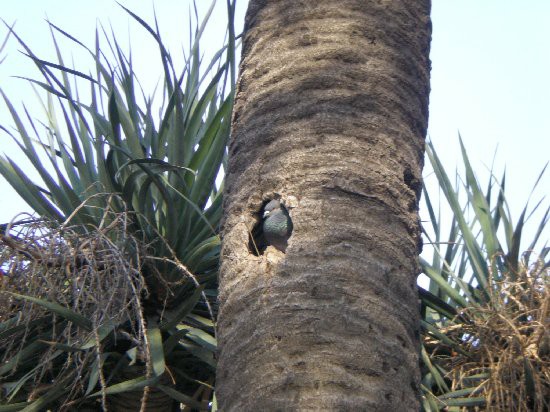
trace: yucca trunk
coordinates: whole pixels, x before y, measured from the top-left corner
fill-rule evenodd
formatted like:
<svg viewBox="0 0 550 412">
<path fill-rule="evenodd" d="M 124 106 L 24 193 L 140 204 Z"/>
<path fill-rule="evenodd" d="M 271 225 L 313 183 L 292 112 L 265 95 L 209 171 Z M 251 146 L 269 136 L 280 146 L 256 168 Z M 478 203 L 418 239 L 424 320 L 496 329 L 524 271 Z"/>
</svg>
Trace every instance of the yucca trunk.
<svg viewBox="0 0 550 412">
<path fill-rule="evenodd" d="M 418 333 L 419 325 L 418 298 L 415 286 L 420 239 L 418 205 L 428 113 L 429 78 L 430 0 L 384 2 L 360 0 L 279 1 L 251 0 L 246 18 L 242 62 L 234 111 L 225 194 L 218 340 L 220 348 L 216 392 L 221 411 L 322 410 L 369 410 L 398 411 L 419 409 Z M 260 210 L 267 200 L 280 197 L 289 205 L 294 228 L 286 254 L 269 248 L 258 256 L 248 236 L 260 219 Z"/>
</svg>

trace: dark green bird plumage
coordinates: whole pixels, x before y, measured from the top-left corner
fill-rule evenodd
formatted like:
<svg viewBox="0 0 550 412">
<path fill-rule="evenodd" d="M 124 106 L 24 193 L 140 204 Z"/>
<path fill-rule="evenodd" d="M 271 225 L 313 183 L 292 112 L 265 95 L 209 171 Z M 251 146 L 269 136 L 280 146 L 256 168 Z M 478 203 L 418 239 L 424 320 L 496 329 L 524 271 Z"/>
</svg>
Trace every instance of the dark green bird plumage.
<svg viewBox="0 0 550 412">
<path fill-rule="evenodd" d="M 264 206 L 263 219 L 264 217 L 262 228 L 267 244 L 273 246 L 279 250 L 285 252 L 287 247 L 287 242 L 293 230 L 293 225 L 288 212 L 284 205 L 278 200 L 272 200 Z"/>
</svg>

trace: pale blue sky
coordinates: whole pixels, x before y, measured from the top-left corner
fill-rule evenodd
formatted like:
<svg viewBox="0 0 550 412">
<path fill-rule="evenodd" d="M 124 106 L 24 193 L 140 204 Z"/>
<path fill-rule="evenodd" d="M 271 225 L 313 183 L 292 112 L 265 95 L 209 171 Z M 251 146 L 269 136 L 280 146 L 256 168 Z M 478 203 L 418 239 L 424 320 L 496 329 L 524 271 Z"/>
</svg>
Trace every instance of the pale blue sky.
<svg viewBox="0 0 550 412">
<path fill-rule="evenodd" d="M 515 1 L 509 0 L 433 0 L 432 11 L 433 30 L 429 136 L 435 144 L 450 171 L 454 171 L 459 150 L 457 135 L 460 130 L 474 166 L 483 177 L 497 147 L 497 171 L 502 171 L 505 163 L 508 173 L 507 187 L 514 217 L 518 216 L 534 181 L 550 157 L 550 56 L 548 44 L 550 40 L 550 0 Z M 8 2 L 3 0 L 0 17 L 10 24 L 16 20 L 16 31 L 40 57 L 54 59 L 53 50 L 45 17 L 88 45 L 93 46 L 95 26 L 99 20 L 107 27 L 111 24 L 119 39 L 130 38 L 137 72 L 146 89 L 152 90 L 161 72 L 152 62 L 156 62 L 157 51 L 142 29 L 112 0 L 78 1 L 56 0 L 20 0 Z M 17 51 L 21 48 L 12 40 L 0 57 L 7 57 L 0 67 L 0 86 L 17 106 L 24 101 L 36 116 L 40 116 L 33 91 L 24 81 L 10 77 L 16 75 L 39 77 L 31 62 Z M 189 0 L 156 0 L 155 5 L 162 35 L 176 61 L 181 61 L 182 44 L 186 44 Z M 0 177 L 0 222 L 9 221 L 17 212 L 29 209 Z M 219 0 L 214 18 L 220 20 L 210 26 L 208 47 L 212 52 L 219 48 L 223 39 L 225 0 Z M 146 20 L 152 22 L 152 0 L 120 1 Z M 0 134 L 0 151 L 12 155 L 16 152 L 5 134 Z M 237 27 L 242 27 L 247 1 L 238 0 Z M 4 106 L 0 104 L 0 124 L 7 125 L 11 122 Z M 547 194 L 550 180 L 547 175 L 541 185 L 540 195 Z M 201 10 L 205 10 L 211 0 L 196 0 Z M 81 68 L 82 55 L 74 54 L 76 66 Z M 0 39 L 7 31 L 0 28 Z"/>
</svg>

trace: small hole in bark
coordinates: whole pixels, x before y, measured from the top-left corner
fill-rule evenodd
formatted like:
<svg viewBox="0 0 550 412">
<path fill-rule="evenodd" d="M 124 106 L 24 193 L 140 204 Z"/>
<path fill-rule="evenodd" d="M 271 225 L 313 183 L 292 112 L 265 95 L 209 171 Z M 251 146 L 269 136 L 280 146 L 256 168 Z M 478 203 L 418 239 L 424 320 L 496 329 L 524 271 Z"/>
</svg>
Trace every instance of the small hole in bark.
<svg viewBox="0 0 550 412">
<path fill-rule="evenodd" d="M 255 222 L 256 222 L 254 226 L 249 234 L 249 245 L 248 243 L 249 252 L 256 256 L 262 255 L 266 248 L 267 244 L 262 228 L 263 222 L 263 214 L 265 206 L 270 200 L 268 199 L 263 202 L 259 210 L 254 214 Z"/>
<path fill-rule="evenodd" d="M 403 173 L 403 180 L 406 186 L 407 186 L 412 190 L 413 190 L 415 194 L 417 199 L 419 198 L 421 191 L 421 183 L 420 179 L 416 177 L 412 171 L 408 168 L 406 168 Z M 413 202 L 412 209 L 416 208 L 416 202 Z"/>
<path fill-rule="evenodd" d="M 286 252 L 288 238 L 292 235 L 293 225 L 288 210 L 283 201 L 278 198 L 278 196 L 274 198 L 265 200 L 259 210 L 254 215 L 254 219 L 256 223 L 249 234 L 249 240 L 248 244 L 249 252 L 256 256 L 262 255 L 269 245 L 280 251 Z"/>
<path fill-rule="evenodd" d="M 410 188 L 414 179 L 414 176 L 410 170 L 410 169 L 406 168 L 404 172 L 404 177 L 403 177 L 405 184 Z"/>
</svg>

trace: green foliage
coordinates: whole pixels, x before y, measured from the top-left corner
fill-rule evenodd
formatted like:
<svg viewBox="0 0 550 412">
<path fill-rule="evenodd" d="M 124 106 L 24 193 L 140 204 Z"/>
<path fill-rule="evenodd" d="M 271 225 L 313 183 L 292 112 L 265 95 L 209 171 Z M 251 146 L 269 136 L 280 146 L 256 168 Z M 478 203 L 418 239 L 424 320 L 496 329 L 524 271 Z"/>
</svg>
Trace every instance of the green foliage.
<svg viewBox="0 0 550 412">
<path fill-rule="evenodd" d="M 235 82 L 235 35 L 233 27 L 234 2 L 228 2 L 229 29 L 227 43 L 204 68 L 200 48 L 201 37 L 215 4 L 214 0 L 203 21 L 194 25 L 190 16 L 189 28 L 195 27 L 183 70 L 177 72 L 170 54 L 163 44 L 157 22 L 154 28 L 130 10 L 123 8 L 157 43 L 164 78 L 160 96 L 147 95 L 140 87 L 134 71 L 132 56 L 125 53 L 114 35 L 96 30 L 95 48 L 90 48 L 54 24 L 49 23 L 57 58 L 56 62 L 43 60 L 31 50 L 17 33 L 8 28 L 43 76 L 41 80 L 26 79 L 47 96 L 42 103 L 48 120 L 38 123 L 25 107 L 20 113 L 0 89 L 16 130 L 0 125 L 1 129 L 12 137 L 41 178 L 35 182 L 17 162 L 8 157 L 0 157 L 0 173 L 40 216 L 54 222 L 51 227 L 70 227 L 86 236 L 114 223 L 114 216 L 129 216 L 127 230 L 147 248 L 148 254 L 141 269 L 148 293 L 142 299 L 145 326 L 146 354 L 133 354 L 134 346 L 121 352 L 116 348 L 101 354 L 102 359 L 88 364 L 86 396 L 101 396 L 153 385 L 179 401 L 198 406 L 191 396 L 169 387 L 160 379 L 169 373 L 177 379 L 194 383 L 189 387 L 212 390 L 205 378 L 214 374 L 214 331 L 215 309 L 207 297 L 216 295 L 220 241 L 218 231 L 221 214 L 221 187 L 216 187 L 215 180 L 225 161 Z M 43 349 L 40 336 L 36 336 L 0 371 L 0 385 L 9 393 L 8 404 L 22 397 L 17 393 L 33 375 L 32 364 L 22 364 Z M 11 296 L 38 304 L 50 314 L 46 324 L 56 329 L 60 321 L 85 329 L 92 327 L 89 320 L 65 304 L 43 297 L 21 294 Z M 58 41 L 59 35 L 90 55 L 96 72 L 89 74 L 66 65 Z M 101 368 L 108 364 L 118 371 L 128 370 L 142 356 L 150 356 L 147 372 L 123 382 L 103 385 Z M 106 332 L 89 346 L 76 348 L 68 343 L 56 342 L 56 357 L 65 358 L 74 350 L 92 350 L 109 339 L 121 325 L 111 325 L 107 321 L 91 329 Z M 66 390 L 51 389 L 30 403 L 20 403 L 27 410 L 36 409 L 69 395 Z M 21 325 L 13 316 L 0 324 L 3 336 L 19 333 Z M 137 252 L 128 251 L 128 261 L 136 260 Z M 76 372 L 64 376 L 70 381 L 76 378 Z M 12 375 L 14 365 L 18 365 L 18 374 Z"/>
<path fill-rule="evenodd" d="M 431 262 L 421 258 L 422 271 L 429 279 L 429 290 L 419 288 L 423 306 L 423 316 L 422 325 L 425 338 L 422 356 L 423 363 L 424 410 L 438 410 L 444 406 L 457 407 L 485 405 L 486 399 L 482 394 L 480 383 L 490 378 L 487 373 L 466 377 L 471 386 L 459 389 L 452 389 L 451 371 L 445 366 L 451 365 L 456 358 L 475 359 L 480 336 L 474 325 L 479 321 L 486 321 L 489 308 L 509 311 L 511 304 L 499 302 L 499 297 L 515 282 L 522 281 L 521 286 L 506 302 L 528 292 L 529 287 L 538 288 L 538 281 L 550 265 L 547 260 L 549 249 L 543 244 L 538 253 L 534 253 L 548 222 L 550 208 L 546 209 L 524 254 L 520 256 L 521 243 L 528 218 L 540 206 L 541 201 L 528 213 L 528 200 L 518 220 L 514 225 L 506 200 L 504 174 L 499 184 L 491 171 L 488 185 L 484 191 L 475 175 L 464 147 L 460 140 L 465 176 L 464 181 L 458 176 L 453 186 L 432 144 L 427 144 L 427 155 L 452 216 L 449 232 L 445 235 L 442 222 L 441 207 L 436 210 L 432 196 L 424 189 L 423 194 L 430 218 L 428 224 L 424 226 L 424 233 L 429 242 L 433 255 Z M 541 180 L 544 169 L 535 185 Z"/>
<path fill-rule="evenodd" d="M 3 126 L 5 132 L 11 135 L 41 177 L 43 186 L 34 183 L 11 158 L 0 158 L 0 172 L 36 212 L 44 217 L 63 222 L 70 217 L 72 223 L 96 228 L 107 204 L 101 203 L 104 198 L 94 196 L 103 193 L 121 193 L 124 201 L 114 205 L 118 211 L 127 210 L 136 212 L 135 230 L 143 233 L 147 240 L 152 242 L 160 236 L 167 241 L 155 244 L 158 256 L 177 256 L 193 272 L 205 272 L 215 270 L 219 241 L 216 230 L 221 214 L 221 195 L 214 182 L 224 159 L 233 97 L 227 84 L 227 68 L 233 66 L 231 61 L 222 61 L 225 48 L 217 53 L 205 72 L 201 74 L 199 42 L 207 20 L 198 29 L 183 71 L 177 74 L 158 32 L 133 13 L 126 9 L 151 35 L 158 45 L 164 76 L 162 115 L 157 120 L 153 113 L 153 98 L 144 95 L 140 101 L 131 57 L 126 57 L 115 38 L 106 40 L 115 60 L 106 62 L 97 33 L 94 51 L 51 23 L 53 41 L 58 55 L 58 63 L 46 62 L 34 54 L 17 34 L 13 33 L 43 75 L 45 81 L 29 80 L 48 92 L 46 106 L 48 118 L 45 137 L 41 135 L 29 113 L 24 110 L 30 129 L 6 96 L 2 93 L 17 129 L 15 135 Z M 60 34 L 86 50 L 95 62 L 96 69 L 95 78 L 65 66 L 55 33 Z M 72 83 L 78 79 L 88 81 L 91 98 L 89 105 L 82 102 Z M 49 165 L 45 165 L 37 149 L 43 149 L 42 154 Z M 172 273 L 167 273 L 164 278 L 173 281 Z M 64 120 L 63 127 L 58 122 L 59 117 Z M 53 98 L 58 100 L 58 108 L 54 105 Z M 95 199 L 84 204 L 84 199 Z"/>
</svg>

